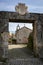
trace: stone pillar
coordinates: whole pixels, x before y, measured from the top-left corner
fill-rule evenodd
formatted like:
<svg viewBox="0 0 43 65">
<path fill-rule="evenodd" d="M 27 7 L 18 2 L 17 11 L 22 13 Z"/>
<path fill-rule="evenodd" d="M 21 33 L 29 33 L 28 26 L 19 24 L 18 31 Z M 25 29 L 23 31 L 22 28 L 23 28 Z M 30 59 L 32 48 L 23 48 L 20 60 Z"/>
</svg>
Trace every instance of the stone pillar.
<svg viewBox="0 0 43 65">
<path fill-rule="evenodd" d="M 0 48 L 4 50 L 0 52 L 2 52 L 2 54 L 0 54 L 1 55 L 3 56 L 1 57 L 8 58 L 8 45 L 7 41 L 5 45 L 4 39 L 6 38 L 3 38 L 3 33 L 6 32 L 5 36 L 6 35 L 7 37 L 8 33 L 7 35 L 8 31 L 8 19 L 0 19 L 0 35 L 1 33 L 0 41 L 1 47 Z M 5 55 L 4 56 L 4 54 L 5 54 Z"/>
<path fill-rule="evenodd" d="M 2 33 L 3 41 L 3 48 L 4 54 L 3 52 L 3 57 L 7 58 L 8 56 L 8 43 L 9 35 L 8 37 L 9 33 L 8 32 L 4 32 Z"/>
<path fill-rule="evenodd" d="M 2 19 L 0 19 L 0 62 L 3 55 L 3 49 L 2 44 L 3 46 L 3 40 L 1 34 L 2 28 L 1 30 L 2 26 Z"/>
<path fill-rule="evenodd" d="M 37 27 L 36 29 L 37 25 L 37 21 L 38 20 L 34 21 L 33 26 L 33 47 L 34 55 L 37 56 L 38 55 L 38 51 L 37 42 Z"/>
<path fill-rule="evenodd" d="M 2 37 L 0 32 L 0 61 L 3 55 L 3 50 L 2 46 L 3 42 Z M 0 26 L 0 28 L 1 28 L 1 27 Z"/>
<path fill-rule="evenodd" d="M 43 29 L 42 31 L 43 27 L 41 24 L 42 23 L 40 19 L 40 16 L 37 22 L 37 28 L 36 26 L 37 30 L 36 29 L 37 33 L 37 44 L 38 50 L 38 54 L 40 58 L 43 58 L 43 40 L 42 42 L 43 38 Z"/>
</svg>

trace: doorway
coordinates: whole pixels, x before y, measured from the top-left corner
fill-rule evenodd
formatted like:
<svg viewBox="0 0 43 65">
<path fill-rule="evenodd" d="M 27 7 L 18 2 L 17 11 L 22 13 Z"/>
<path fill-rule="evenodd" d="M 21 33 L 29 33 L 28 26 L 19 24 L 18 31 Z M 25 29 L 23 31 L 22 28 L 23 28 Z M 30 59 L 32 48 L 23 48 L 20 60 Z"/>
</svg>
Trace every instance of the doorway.
<svg viewBox="0 0 43 65">
<path fill-rule="evenodd" d="M 34 49 L 34 46 L 35 44 L 34 43 L 35 41 L 34 41 L 34 37 L 36 39 L 36 36 L 35 36 L 36 33 L 35 32 L 36 29 L 35 29 L 36 27 L 34 26 L 35 25 L 34 20 L 11 20 L 10 18 L 9 21 L 15 23 L 16 22 L 16 23 L 20 23 L 21 24 L 21 23 L 24 23 L 24 24 L 27 23 L 28 24 L 28 23 L 32 23 L 32 26 L 33 26 L 33 49 Z M 11 45 L 9 47 L 10 48 L 10 52 L 12 52 L 9 54 L 13 53 L 18 50 L 17 49 L 19 49 L 19 53 L 20 53 L 20 50 L 21 48 L 20 48 L 20 45 L 18 45 L 16 40 L 16 44 L 15 47 L 13 46 L 14 44 L 12 45 L 12 42 L 11 42 Z M 20 58 L 23 58 L 23 56 L 21 56 L 21 54 L 16 55 L 17 53 L 16 54 L 12 54 L 12 56 L 10 56 L 11 58 L 16 58 L 16 59 L 20 57 Z M 24 46 L 26 46 L 26 45 L 22 46 L 22 43 L 21 46 L 23 47 L 22 50 L 23 50 L 23 48 L 26 48 Z M 21 39 L 19 39 L 19 43 L 21 41 Z M 19 46 L 16 48 L 17 45 Z M 14 48 L 11 50 L 12 47 Z M 23 54 L 24 54 L 24 51 L 23 51 Z M 28 53 L 27 55 L 29 55 Z M 26 58 L 25 56 L 24 58 Z M 13 57 L 13 56 L 15 56 Z M 14 21 L 15 21 L 15 22 Z M 24 26 L 25 26 L 25 25 Z M 14 35 L 13 36 L 14 36 Z M 19 37 L 19 36 L 18 36 Z M 16 38 L 15 39 L 16 39 Z M 15 41 L 15 40 L 14 40 Z M 24 41 L 24 40 L 23 41 Z M 26 40 L 25 40 L 26 41 Z M 14 42 L 13 42 L 14 43 Z M 12 46 L 11 45 L 12 45 Z M 15 48 L 16 48 L 16 49 Z M 28 52 L 28 51 L 27 51 Z M 29 52 L 30 53 L 30 52 Z"/>
</svg>

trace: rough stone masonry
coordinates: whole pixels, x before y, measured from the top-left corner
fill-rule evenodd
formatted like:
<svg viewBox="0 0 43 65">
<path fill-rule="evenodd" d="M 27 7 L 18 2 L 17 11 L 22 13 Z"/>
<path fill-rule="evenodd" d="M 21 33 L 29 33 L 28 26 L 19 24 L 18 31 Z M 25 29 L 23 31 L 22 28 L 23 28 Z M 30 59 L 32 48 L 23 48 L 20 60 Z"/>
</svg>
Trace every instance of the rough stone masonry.
<svg viewBox="0 0 43 65">
<path fill-rule="evenodd" d="M 1 52 L 0 57 L 3 57 L 4 51 L 5 53 L 5 56 L 4 57 L 7 57 L 8 59 L 8 44 L 7 42 L 5 46 L 4 43 L 2 42 L 4 42 L 3 37 L 1 34 L 5 32 L 9 32 L 8 29 L 8 23 L 11 22 L 18 22 L 22 23 L 20 22 L 25 23 L 25 22 L 28 23 L 33 23 L 33 34 L 34 32 L 33 41 L 34 44 L 33 45 L 34 50 L 33 48 L 34 53 L 37 57 L 38 54 L 40 58 L 43 58 L 43 14 L 35 13 L 27 13 L 23 15 L 18 14 L 20 13 L 15 12 L 1 11 L 0 12 L 0 45 L 1 43 L 0 48 L 0 54 Z M 5 49 L 5 51 L 3 50 Z M 7 36 L 7 33 L 6 34 Z M 4 45 L 4 48 L 3 46 Z M 1 49 L 2 49 L 2 50 L 1 51 Z"/>
</svg>

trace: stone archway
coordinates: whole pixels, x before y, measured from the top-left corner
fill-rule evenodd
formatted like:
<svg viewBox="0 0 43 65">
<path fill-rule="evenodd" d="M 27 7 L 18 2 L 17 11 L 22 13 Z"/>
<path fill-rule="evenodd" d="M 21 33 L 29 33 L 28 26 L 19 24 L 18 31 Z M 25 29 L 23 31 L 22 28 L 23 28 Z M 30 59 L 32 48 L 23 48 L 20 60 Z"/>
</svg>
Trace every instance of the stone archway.
<svg viewBox="0 0 43 65">
<path fill-rule="evenodd" d="M 43 15 L 42 14 L 37 14 L 37 13 L 28 13 L 24 15 L 20 15 L 20 14 L 18 14 L 17 12 L 6 12 L 6 11 L 0 11 L 0 34 L 4 32 L 8 32 L 8 23 L 10 21 L 10 22 L 13 21 L 14 22 L 14 21 L 16 22 L 18 21 L 21 22 L 24 21 L 24 23 L 26 22 L 27 24 L 29 20 L 29 22 L 33 23 L 34 25 L 33 26 L 34 27 L 34 52 L 37 55 L 38 54 L 40 57 L 43 57 L 43 34 L 42 34 L 43 33 Z M 6 49 L 6 51 L 5 51 L 5 57 L 8 57 L 8 54 L 7 53 L 8 51 L 7 50 L 8 50 L 8 45 L 5 46 L 4 48 Z M 4 40 L 2 39 L 2 41 Z M 0 41 L 0 43 L 2 42 Z M 1 39 L 1 37 L 0 38 Z M 4 43 L 3 43 L 4 44 Z M 7 49 L 6 48 L 7 48 Z"/>
</svg>

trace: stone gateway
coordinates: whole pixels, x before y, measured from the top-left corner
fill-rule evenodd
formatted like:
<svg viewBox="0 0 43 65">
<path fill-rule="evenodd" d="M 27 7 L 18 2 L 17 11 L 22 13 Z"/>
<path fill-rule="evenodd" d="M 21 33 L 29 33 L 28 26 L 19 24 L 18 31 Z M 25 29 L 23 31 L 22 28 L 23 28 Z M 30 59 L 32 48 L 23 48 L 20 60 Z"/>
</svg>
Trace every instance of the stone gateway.
<svg viewBox="0 0 43 65">
<path fill-rule="evenodd" d="M 35 55 L 37 56 L 37 53 L 41 59 L 42 57 L 43 59 L 43 14 L 35 13 L 27 13 L 23 15 L 18 14 L 20 13 L 15 12 L 1 11 L 0 12 L 0 35 L 4 32 L 9 32 L 8 29 L 8 23 L 11 22 L 17 22 L 22 23 L 20 22 L 25 23 L 33 23 L 33 34 L 34 32 L 33 41 L 34 42 L 33 47 L 34 49 L 33 50 Z M 4 53 L 2 52 L 3 53 L 2 55 L 3 58 L 3 55 L 5 52 L 5 57 L 9 58 L 8 57 L 8 51 L 5 51 L 8 50 L 8 43 L 6 43 L 5 47 L 2 47 L 4 43 L 3 42 L 2 36 L 0 36 L 0 44 L 2 44 L 1 47 L 2 48 L 6 49 L 5 50 Z M 0 50 L 1 50 L 1 49 L 0 48 Z"/>
</svg>

